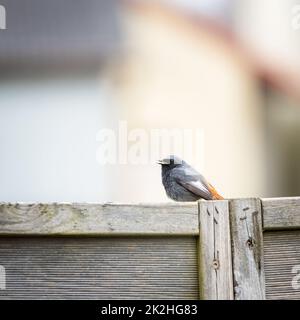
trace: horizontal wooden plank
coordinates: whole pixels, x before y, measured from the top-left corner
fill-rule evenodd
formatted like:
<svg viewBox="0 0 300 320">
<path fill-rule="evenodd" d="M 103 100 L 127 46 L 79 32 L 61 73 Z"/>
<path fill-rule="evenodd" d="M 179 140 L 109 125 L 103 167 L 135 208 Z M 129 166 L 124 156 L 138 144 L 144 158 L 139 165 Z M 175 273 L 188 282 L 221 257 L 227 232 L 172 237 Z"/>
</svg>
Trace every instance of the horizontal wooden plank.
<svg viewBox="0 0 300 320">
<path fill-rule="evenodd" d="M 262 199 L 263 219 L 263 227 L 265 230 L 276 229 L 289 229 L 293 228 L 295 229 L 300 228 L 300 197 L 292 197 L 288 198 L 276 198 Z"/>
<path fill-rule="evenodd" d="M 198 287 L 196 237 L 191 237 L 121 237 L 90 238 L 56 237 L 49 238 L 43 237 L 11 238 L 1 237 L 0 242 L 0 252 L 1 262 L 6 272 L 6 290 L 0 290 L 0 300 L 5 299 L 124 299 L 197 299 L 199 294 Z"/>
<path fill-rule="evenodd" d="M 282 231 L 264 232 L 264 259 L 266 286 L 266 293 L 267 299 L 293 299 L 300 300 L 300 230 L 290 231 Z"/>
<path fill-rule="evenodd" d="M 35 203 L 29 204 L 19 203 L 15 204 L 9 203 L 0 203 L 0 235 L 82 235 L 180 235 L 199 235 L 198 212 L 198 206 L 196 202 L 194 203 L 173 203 L 151 204 L 137 204 L 133 205 L 121 204 L 117 204 L 59 203 Z"/>
</svg>

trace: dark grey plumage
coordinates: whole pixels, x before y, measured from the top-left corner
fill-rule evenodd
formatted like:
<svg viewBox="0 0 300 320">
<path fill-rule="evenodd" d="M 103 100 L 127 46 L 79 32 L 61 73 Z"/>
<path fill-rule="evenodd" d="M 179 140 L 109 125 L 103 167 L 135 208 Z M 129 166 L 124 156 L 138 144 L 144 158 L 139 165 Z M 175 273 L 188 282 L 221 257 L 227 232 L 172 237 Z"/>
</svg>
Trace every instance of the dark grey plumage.
<svg viewBox="0 0 300 320">
<path fill-rule="evenodd" d="M 205 178 L 188 164 L 186 162 L 175 156 L 170 156 L 170 157 L 157 162 L 162 166 L 162 182 L 168 197 L 176 201 L 195 201 L 201 199 L 209 200 L 218 199 L 223 199 L 215 190 L 206 180 Z"/>
</svg>

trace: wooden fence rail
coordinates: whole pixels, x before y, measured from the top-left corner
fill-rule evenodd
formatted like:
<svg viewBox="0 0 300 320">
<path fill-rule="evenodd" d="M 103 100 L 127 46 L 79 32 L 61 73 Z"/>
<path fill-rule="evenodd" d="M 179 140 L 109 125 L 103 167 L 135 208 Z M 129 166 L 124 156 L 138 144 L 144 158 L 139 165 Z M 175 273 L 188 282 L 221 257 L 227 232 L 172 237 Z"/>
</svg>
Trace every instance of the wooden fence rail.
<svg viewBox="0 0 300 320">
<path fill-rule="evenodd" d="M 79 298 L 94 299 L 235 299 L 300 299 L 300 198 L 284 198 L 262 199 L 253 198 L 216 201 L 201 201 L 197 203 L 144 204 L 129 205 L 115 204 L 79 204 L 57 203 L 48 204 L 0 203 L 0 262 L 1 270 L 5 270 L 5 288 L 0 287 L 0 299 L 75 299 Z"/>
</svg>

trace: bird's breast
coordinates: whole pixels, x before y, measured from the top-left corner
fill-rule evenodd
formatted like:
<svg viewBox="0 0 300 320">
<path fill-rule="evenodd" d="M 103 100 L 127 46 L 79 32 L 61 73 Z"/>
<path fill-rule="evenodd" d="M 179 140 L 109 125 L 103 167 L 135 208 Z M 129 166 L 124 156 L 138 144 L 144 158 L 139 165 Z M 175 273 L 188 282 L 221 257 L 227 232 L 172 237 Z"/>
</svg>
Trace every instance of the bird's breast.
<svg viewBox="0 0 300 320">
<path fill-rule="evenodd" d="M 167 196 L 172 199 L 176 201 L 181 201 L 185 202 L 194 201 L 198 200 L 200 197 L 192 193 L 179 184 L 176 180 L 171 174 L 167 173 L 162 175 L 162 182 L 164 186 Z"/>
</svg>

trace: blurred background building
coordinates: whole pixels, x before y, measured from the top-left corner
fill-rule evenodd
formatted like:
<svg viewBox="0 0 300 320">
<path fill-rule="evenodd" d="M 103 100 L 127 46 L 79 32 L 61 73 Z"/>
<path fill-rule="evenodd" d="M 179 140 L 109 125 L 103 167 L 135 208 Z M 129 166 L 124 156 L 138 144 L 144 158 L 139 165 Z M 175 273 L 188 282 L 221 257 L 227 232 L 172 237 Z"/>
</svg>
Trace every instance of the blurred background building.
<svg viewBox="0 0 300 320">
<path fill-rule="evenodd" d="M 0 4 L 5 6 L 7 14 L 7 29 L 0 32 L 0 201 L 108 201 L 127 202 L 168 201 L 160 182 L 160 168 L 153 163 L 137 165 L 130 164 L 100 165 L 96 160 L 96 152 L 99 144 L 96 139 L 97 132 L 103 128 L 117 129 L 119 120 L 127 120 L 129 129 L 142 128 L 149 130 L 156 128 L 203 129 L 203 161 L 197 163 L 193 158 L 187 159 L 209 178 L 225 197 L 250 197 L 293 196 L 300 193 L 300 31 L 292 27 L 294 0 L 238 0 L 201 0 L 112 1 L 96 0 L 76 1 L 2 0 Z"/>
</svg>

